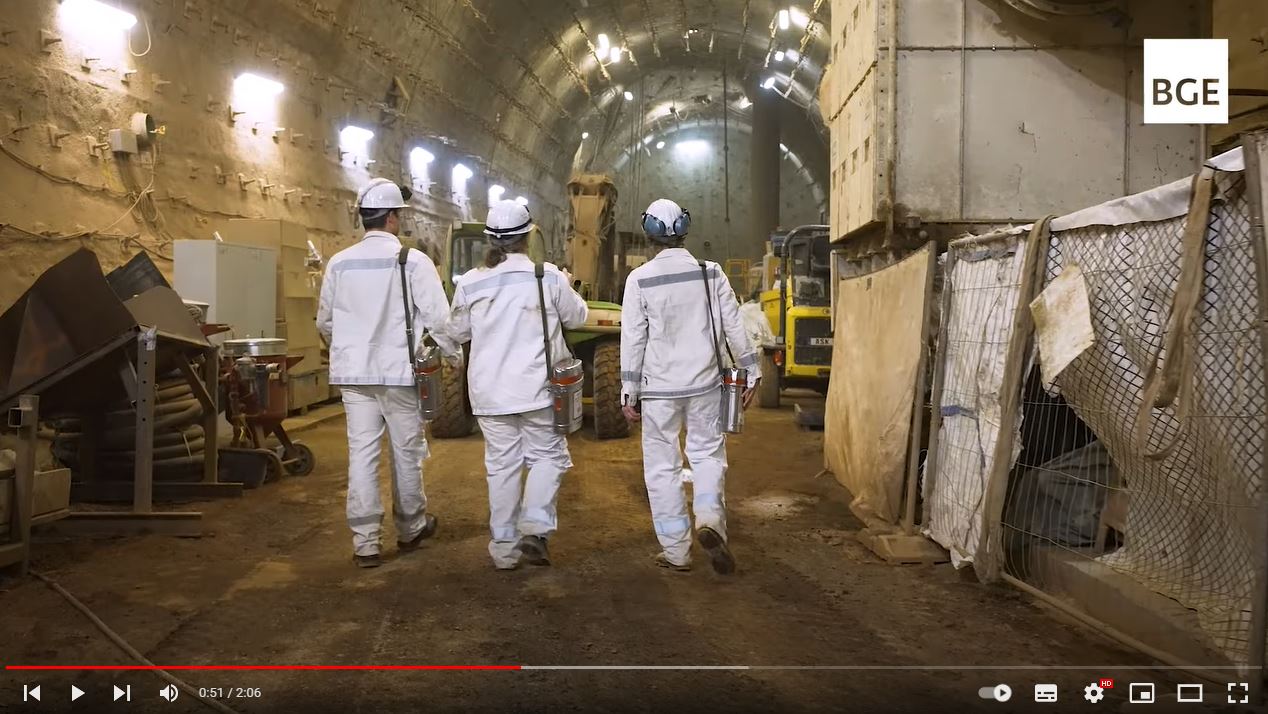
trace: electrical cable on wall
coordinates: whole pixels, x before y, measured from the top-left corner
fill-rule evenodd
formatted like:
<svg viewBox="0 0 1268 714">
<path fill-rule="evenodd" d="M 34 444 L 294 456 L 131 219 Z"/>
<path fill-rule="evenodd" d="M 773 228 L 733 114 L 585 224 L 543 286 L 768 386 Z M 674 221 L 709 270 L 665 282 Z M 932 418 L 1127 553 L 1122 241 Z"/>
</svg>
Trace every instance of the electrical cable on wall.
<svg viewBox="0 0 1268 714">
<path fill-rule="evenodd" d="M 132 49 L 131 41 L 132 39 L 130 33 L 128 37 L 128 50 L 133 57 L 143 57 L 149 54 L 153 45 L 153 40 L 148 20 L 143 17 L 142 20 L 146 31 L 147 43 L 145 50 L 139 53 L 138 53 Z"/>
</svg>

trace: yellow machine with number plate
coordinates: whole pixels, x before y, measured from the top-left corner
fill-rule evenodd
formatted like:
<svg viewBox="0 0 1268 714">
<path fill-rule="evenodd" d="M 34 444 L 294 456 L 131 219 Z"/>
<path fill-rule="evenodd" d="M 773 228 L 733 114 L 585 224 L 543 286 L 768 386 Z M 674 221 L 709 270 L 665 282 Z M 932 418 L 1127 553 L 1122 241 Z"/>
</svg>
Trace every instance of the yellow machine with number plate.
<svg viewBox="0 0 1268 714">
<path fill-rule="evenodd" d="M 762 346 L 762 380 L 759 386 L 758 403 L 763 408 L 778 408 L 782 389 L 790 387 L 808 388 L 826 394 L 832 361 L 833 341 L 831 317 L 831 282 L 829 227 L 825 225 L 807 225 L 793 229 L 783 236 L 772 236 L 772 251 L 778 260 L 773 282 L 761 295 L 762 306 L 775 336 L 775 344 Z"/>
</svg>

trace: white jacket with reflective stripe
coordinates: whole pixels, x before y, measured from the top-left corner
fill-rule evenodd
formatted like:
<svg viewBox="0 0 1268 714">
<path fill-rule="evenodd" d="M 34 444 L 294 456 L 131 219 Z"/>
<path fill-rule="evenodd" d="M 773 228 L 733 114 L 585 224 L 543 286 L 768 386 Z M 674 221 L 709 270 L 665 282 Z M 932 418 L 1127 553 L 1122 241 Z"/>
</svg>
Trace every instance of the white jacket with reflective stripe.
<svg viewBox="0 0 1268 714">
<path fill-rule="evenodd" d="M 471 341 L 467 380 L 473 413 L 482 416 L 518 414 L 549 407 L 553 402 L 547 387 L 546 357 L 535 265 L 526 255 L 513 253 L 493 269 L 479 268 L 469 271 L 458 279 L 447 333 L 459 342 Z M 574 328 L 582 326 L 587 318 L 587 304 L 570 286 L 567 279 L 553 264 L 545 263 L 543 284 L 551 342 L 551 357 L 556 362 L 568 356 L 561 327 Z"/>
<path fill-rule="evenodd" d="M 360 242 L 335 254 L 326 265 L 317 318 L 317 327 L 330 344 L 330 383 L 340 385 L 411 386 L 414 380 L 406 336 L 405 316 L 398 261 L 401 243 L 394 235 L 380 231 L 368 231 Z M 411 249 L 407 257 L 406 274 L 413 305 L 416 347 L 425 332 L 431 334 L 445 355 L 458 354 L 458 345 L 443 332 L 448 313 L 446 297 L 433 261 L 419 251 Z"/>
<path fill-rule="evenodd" d="M 734 291 L 718 264 L 706 261 L 709 297 L 706 302 L 706 285 L 699 262 L 684 248 L 663 249 L 656 257 L 634 270 L 627 279 L 622 308 L 621 369 L 623 402 L 632 404 L 639 399 L 674 398 L 696 396 L 720 388 L 720 372 L 711 330 L 719 337 L 717 349 L 725 365 L 728 359 L 723 339 L 729 344 L 739 366 L 748 370 L 748 385 L 753 386 L 760 376 L 756 353 L 744 329 Z M 714 310 L 710 323 L 709 302 Z"/>
</svg>

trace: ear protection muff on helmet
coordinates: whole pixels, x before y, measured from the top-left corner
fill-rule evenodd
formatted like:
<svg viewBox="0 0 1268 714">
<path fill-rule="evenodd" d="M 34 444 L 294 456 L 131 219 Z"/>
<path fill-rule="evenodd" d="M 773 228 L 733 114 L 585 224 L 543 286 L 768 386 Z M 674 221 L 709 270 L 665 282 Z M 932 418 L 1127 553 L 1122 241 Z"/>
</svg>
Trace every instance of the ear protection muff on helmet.
<svg viewBox="0 0 1268 714">
<path fill-rule="evenodd" d="M 684 208 L 681 215 L 676 218 L 671 227 L 667 227 L 661 219 L 646 212 L 642 213 L 642 226 L 645 233 L 652 238 L 678 238 L 686 235 L 690 226 L 690 213 Z M 668 229 L 672 227 L 672 232 Z"/>
</svg>

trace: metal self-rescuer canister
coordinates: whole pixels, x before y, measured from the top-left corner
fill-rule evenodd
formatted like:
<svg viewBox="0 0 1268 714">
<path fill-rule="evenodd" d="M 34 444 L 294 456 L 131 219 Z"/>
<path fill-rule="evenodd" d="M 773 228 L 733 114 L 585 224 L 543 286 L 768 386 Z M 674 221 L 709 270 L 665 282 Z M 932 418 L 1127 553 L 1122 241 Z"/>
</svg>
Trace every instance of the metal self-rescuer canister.
<svg viewBox="0 0 1268 714">
<path fill-rule="evenodd" d="M 439 415 L 441 408 L 442 389 L 441 380 L 441 361 L 440 352 L 437 347 L 428 345 L 424 348 L 421 353 L 415 357 L 413 367 L 415 383 L 418 392 L 421 416 L 425 420 L 433 420 Z"/>
<path fill-rule="evenodd" d="M 554 431 L 558 434 L 570 434 L 580 429 L 582 425 L 582 405 L 583 371 L 582 362 L 576 358 L 570 357 L 556 363 L 551 372 L 551 381 L 549 388 L 553 399 Z"/>
<path fill-rule="evenodd" d="M 722 380 L 721 419 L 723 429 L 726 433 L 737 434 L 742 432 L 743 424 L 744 404 L 743 406 L 744 393 L 747 388 L 747 370 L 740 368 L 729 368 L 723 370 Z"/>
</svg>

